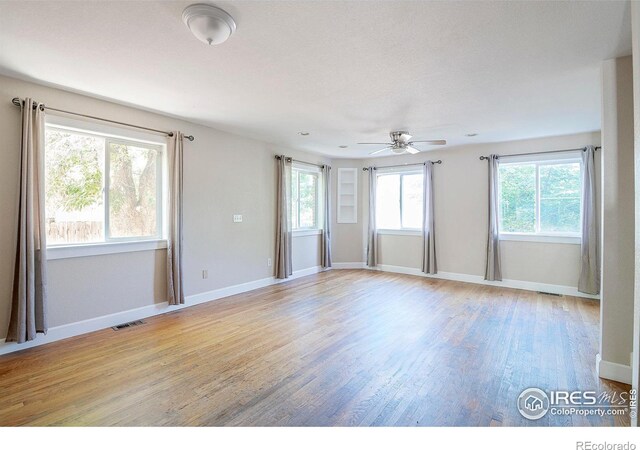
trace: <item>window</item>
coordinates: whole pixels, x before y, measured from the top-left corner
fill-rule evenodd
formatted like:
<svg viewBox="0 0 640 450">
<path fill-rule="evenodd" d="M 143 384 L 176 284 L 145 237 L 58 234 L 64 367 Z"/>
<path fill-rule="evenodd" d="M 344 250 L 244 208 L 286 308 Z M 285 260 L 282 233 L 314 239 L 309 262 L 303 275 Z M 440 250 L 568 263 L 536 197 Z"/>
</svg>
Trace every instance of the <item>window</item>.
<svg viewBox="0 0 640 450">
<path fill-rule="evenodd" d="M 539 160 L 519 160 L 515 158 L 505 158 L 499 162 L 499 197 L 500 233 L 507 235 L 512 234 L 548 236 L 580 237 L 581 231 L 581 160 L 577 157 L 565 157 L 561 159 Z"/>
<path fill-rule="evenodd" d="M 319 212 L 320 198 L 320 173 L 317 169 L 298 166 L 292 168 L 292 227 L 294 231 L 299 230 L 316 230 L 320 228 Z"/>
<path fill-rule="evenodd" d="M 162 175 L 163 145 L 118 138 L 102 134 L 55 126 L 47 124 L 45 135 L 45 214 L 48 246 L 157 239 L 162 237 Z"/>
<path fill-rule="evenodd" d="M 416 230 L 422 228 L 423 190 L 423 176 L 421 172 L 404 172 L 386 173 L 377 173 L 376 208 L 376 224 L 378 229 L 387 230 Z"/>
</svg>

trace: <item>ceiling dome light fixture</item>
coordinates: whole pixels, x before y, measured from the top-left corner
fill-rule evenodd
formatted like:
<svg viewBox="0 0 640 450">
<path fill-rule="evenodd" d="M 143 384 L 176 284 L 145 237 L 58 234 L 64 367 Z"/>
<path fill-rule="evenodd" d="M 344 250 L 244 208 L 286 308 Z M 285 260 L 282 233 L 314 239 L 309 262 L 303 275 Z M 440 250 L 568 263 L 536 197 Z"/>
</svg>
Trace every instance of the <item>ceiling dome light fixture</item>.
<svg viewBox="0 0 640 450">
<path fill-rule="evenodd" d="M 185 24 L 197 39 L 209 45 L 216 45 L 225 42 L 236 29 L 236 24 L 233 18 L 227 13 L 221 9 L 208 4 L 194 4 L 187 7 L 182 14 L 182 19 Z"/>
</svg>

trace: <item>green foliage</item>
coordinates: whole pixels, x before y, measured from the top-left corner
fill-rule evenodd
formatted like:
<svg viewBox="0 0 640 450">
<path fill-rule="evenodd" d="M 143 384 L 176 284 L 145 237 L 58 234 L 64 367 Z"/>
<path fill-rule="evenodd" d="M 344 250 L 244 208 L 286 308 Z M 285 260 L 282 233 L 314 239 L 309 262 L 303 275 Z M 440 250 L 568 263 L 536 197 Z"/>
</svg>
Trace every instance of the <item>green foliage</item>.
<svg viewBox="0 0 640 450">
<path fill-rule="evenodd" d="M 500 230 L 507 232 L 535 232 L 535 222 L 536 170 L 534 164 L 520 164 L 518 165 L 501 165 L 499 169 L 501 201 L 501 219 Z"/>
<path fill-rule="evenodd" d="M 102 156 L 104 149 L 104 140 L 100 138 L 67 133 L 62 131 L 48 130 L 46 134 L 46 190 L 47 204 L 54 209 L 61 209 L 65 211 L 79 211 L 89 206 L 102 203 L 103 176 L 102 163 Z"/>
<path fill-rule="evenodd" d="M 317 175 L 301 172 L 299 175 L 299 190 L 300 212 L 300 228 L 310 228 L 315 226 L 317 221 L 315 214 L 317 207 L 317 201 L 316 197 L 317 193 Z"/>
<path fill-rule="evenodd" d="M 580 163 L 575 163 L 540 164 L 538 184 L 539 194 L 539 227 L 541 232 L 580 232 L 580 206 L 581 172 Z M 501 197 L 501 230 L 507 232 L 536 232 L 536 163 L 524 164 L 501 165 L 499 170 Z"/>
<path fill-rule="evenodd" d="M 564 164 L 544 165 L 540 166 L 540 231 L 557 232 L 578 232 L 580 228 L 580 208 L 581 198 L 580 194 L 581 182 L 580 163 Z"/>
<path fill-rule="evenodd" d="M 61 212 L 81 213 L 71 217 L 82 217 L 83 220 L 63 218 L 68 227 L 79 227 L 100 208 L 103 203 L 105 151 L 105 138 L 85 135 L 47 128 L 46 137 L 46 199 L 47 217 L 55 222 L 56 216 L 65 216 Z M 151 236 L 156 233 L 157 189 L 156 181 L 158 154 L 156 149 L 120 143 L 108 142 L 110 172 L 108 189 L 110 227 L 111 237 L 140 236 Z"/>
<path fill-rule="evenodd" d="M 299 228 L 312 228 L 317 226 L 317 215 L 318 175 L 316 174 L 293 169 L 292 174 L 292 196 L 291 200 L 292 206 L 292 225 L 294 229 Z"/>
</svg>

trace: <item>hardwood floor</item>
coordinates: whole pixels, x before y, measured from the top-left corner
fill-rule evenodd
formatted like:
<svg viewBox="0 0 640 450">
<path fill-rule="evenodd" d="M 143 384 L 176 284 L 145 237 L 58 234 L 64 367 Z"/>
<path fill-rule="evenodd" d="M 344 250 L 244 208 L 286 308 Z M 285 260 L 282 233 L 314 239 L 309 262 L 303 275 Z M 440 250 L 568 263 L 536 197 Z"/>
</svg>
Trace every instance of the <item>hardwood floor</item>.
<svg viewBox="0 0 640 450">
<path fill-rule="evenodd" d="M 337 269 L 148 319 L 144 325 L 119 331 L 109 329 L 0 357 L 0 425 L 182 425 L 201 426 L 334 425 L 437 426 L 552 425 L 627 425 L 628 417 L 547 416 L 537 421 L 524 420 L 516 409 L 516 398 L 525 387 L 626 392 L 628 386 L 598 379 L 594 372 L 598 338 L 599 304 L 595 301 L 569 297 L 546 296 L 531 292 L 379 272 Z"/>
</svg>

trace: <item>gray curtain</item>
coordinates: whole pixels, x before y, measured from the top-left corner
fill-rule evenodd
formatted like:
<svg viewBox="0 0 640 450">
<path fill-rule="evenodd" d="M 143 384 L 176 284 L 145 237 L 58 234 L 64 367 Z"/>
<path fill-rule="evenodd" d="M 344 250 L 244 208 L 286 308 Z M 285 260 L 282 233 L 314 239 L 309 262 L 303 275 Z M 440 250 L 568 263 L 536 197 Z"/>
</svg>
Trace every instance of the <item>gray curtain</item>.
<svg viewBox="0 0 640 450">
<path fill-rule="evenodd" d="M 368 167 L 369 181 L 369 209 L 368 232 L 367 255 L 367 266 L 374 267 L 377 265 L 377 239 L 376 216 L 376 175 L 374 167 Z"/>
<path fill-rule="evenodd" d="M 422 272 L 429 274 L 437 274 L 437 269 L 435 234 L 434 205 L 433 184 L 433 163 L 429 161 L 423 165 L 423 251 Z"/>
<path fill-rule="evenodd" d="M 488 214 L 488 230 L 487 257 L 485 275 L 485 280 L 494 281 L 502 281 L 500 258 L 499 241 L 499 222 L 498 199 L 498 156 L 491 154 L 488 159 L 489 173 L 488 179 L 489 181 L 489 196 L 488 203 L 489 207 Z"/>
<path fill-rule="evenodd" d="M 582 174 L 582 194 L 581 198 L 582 206 L 582 226 L 581 249 L 581 270 L 578 285 L 578 291 L 594 295 L 600 293 L 599 237 L 598 236 L 598 226 L 596 216 L 596 204 L 594 160 L 595 150 L 594 146 L 588 146 L 582 154 L 583 171 Z"/>
<path fill-rule="evenodd" d="M 329 268 L 332 266 L 331 253 L 331 176 L 331 167 L 325 164 L 322 169 L 323 177 L 324 215 L 323 213 L 324 223 L 322 233 L 322 240 L 321 263 L 323 268 Z"/>
<path fill-rule="evenodd" d="M 35 339 L 37 332 L 47 333 L 47 276 L 44 180 L 44 112 L 39 105 L 27 97 L 22 106 L 22 126 L 19 198 L 17 217 L 17 239 L 10 320 L 6 341 L 22 343 Z"/>
<path fill-rule="evenodd" d="M 282 155 L 277 160 L 277 214 L 275 272 L 276 278 L 281 279 L 288 278 L 292 273 L 292 229 L 291 206 L 291 160 Z"/>
<path fill-rule="evenodd" d="M 168 304 L 173 305 L 185 304 L 182 274 L 182 252 L 183 230 L 183 133 L 174 131 L 173 136 L 169 138 L 167 159 L 168 163 L 168 226 L 167 235 L 168 239 L 167 246 L 167 284 Z"/>
</svg>

